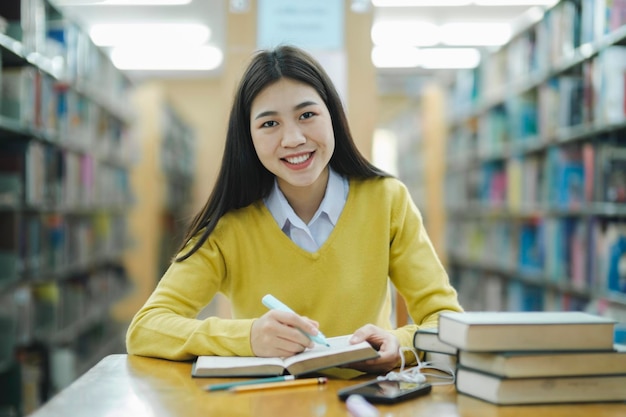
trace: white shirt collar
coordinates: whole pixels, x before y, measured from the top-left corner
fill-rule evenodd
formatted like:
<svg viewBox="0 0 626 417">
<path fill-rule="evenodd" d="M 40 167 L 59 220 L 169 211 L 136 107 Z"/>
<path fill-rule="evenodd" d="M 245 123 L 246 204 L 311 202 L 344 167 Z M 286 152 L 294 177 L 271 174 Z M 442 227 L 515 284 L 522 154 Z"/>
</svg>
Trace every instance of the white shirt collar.
<svg viewBox="0 0 626 417">
<path fill-rule="evenodd" d="M 331 223 L 335 225 L 341 213 L 346 201 L 349 185 L 348 180 L 337 173 L 331 168 L 329 168 L 329 177 L 324 197 L 318 209 L 312 219 L 310 223 L 312 223 L 323 213 L 327 215 Z M 304 225 L 303 221 L 296 215 L 286 198 L 280 189 L 276 180 L 269 196 L 265 200 L 265 204 L 283 231 L 288 220 L 291 224 L 298 225 Z"/>
</svg>

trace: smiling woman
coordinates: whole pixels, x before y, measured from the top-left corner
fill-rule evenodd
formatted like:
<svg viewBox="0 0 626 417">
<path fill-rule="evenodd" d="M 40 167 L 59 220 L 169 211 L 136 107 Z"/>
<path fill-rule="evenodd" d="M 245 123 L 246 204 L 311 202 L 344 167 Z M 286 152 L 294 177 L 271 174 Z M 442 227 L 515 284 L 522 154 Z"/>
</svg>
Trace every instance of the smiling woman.
<svg viewBox="0 0 626 417">
<path fill-rule="evenodd" d="M 346 336 L 352 345 L 366 341 L 378 350 L 378 358 L 348 365 L 364 372 L 385 372 L 401 364 L 401 347 L 411 348 L 417 327 L 435 327 L 441 310 L 461 311 L 457 297 L 425 231 L 421 215 L 404 184 L 367 161 L 355 146 L 339 94 L 321 65 L 301 49 L 285 46 L 257 52 L 252 58 L 237 89 L 230 114 L 220 172 L 212 194 L 192 222 L 177 255 L 148 301 L 133 318 L 127 334 L 128 353 L 188 361 L 196 356 L 240 356 L 289 357 L 314 345 L 307 335 L 316 336 L 321 328 L 327 336 Z M 413 323 L 396 329 L 391 324 L 391 283 L 405 298 Z M 210 317 L 198 320 L 197 315 L 219 291 L 232 302 L 232 318 Z M 260 300 L 270 292 L 296 311 L 266 310 Z"/>
</svg>

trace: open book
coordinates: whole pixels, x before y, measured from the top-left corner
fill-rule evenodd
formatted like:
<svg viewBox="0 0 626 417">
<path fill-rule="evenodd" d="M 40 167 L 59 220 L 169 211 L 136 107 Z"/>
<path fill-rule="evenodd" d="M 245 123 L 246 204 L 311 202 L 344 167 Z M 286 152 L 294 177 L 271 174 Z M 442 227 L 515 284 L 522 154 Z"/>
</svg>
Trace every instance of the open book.
<svg viewBox="0 0 626 417">
<path fill-rule="evenodd" d="M 290 357 L 284 358 L 210 356 L 199 356 L 192 367 L 192 376 L 199 377 L 272 376 L 285 374 L 298 375 L 378 357 L 378 353 L 367 341 L 352 345 L 348 342 L 350 335 L 327 338 L 330 347 L 318 345 L 303 352 Z"/>
</svg>

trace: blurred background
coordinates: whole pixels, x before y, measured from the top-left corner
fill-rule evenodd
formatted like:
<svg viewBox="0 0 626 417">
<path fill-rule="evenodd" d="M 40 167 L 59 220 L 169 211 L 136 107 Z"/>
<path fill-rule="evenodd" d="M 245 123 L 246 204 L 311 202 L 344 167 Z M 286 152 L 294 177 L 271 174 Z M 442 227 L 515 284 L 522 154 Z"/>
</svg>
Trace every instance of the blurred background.
<svg viewBox="0 0 626 417">
<path fill-rule="evenodd" d="M 171 259 L 189 220 L 210 194 L 220 165 L 228 114 L 235 86 L 250 56 L 257 50 L 288 42 L 308 50 L 325 66 L 342 96 L 357 145 L 368 159 L 404 180 L 422 213 L 427 229 L 466 310 L 511 311 L 586 311 L 617 319 L 616 341 L 624 341 L 623 325 L 626 321 L 626 11 L 624 2 L 604 0 L 519 1 L 489 0 L 330 0 L 314 2 L 272 0 L 5 0 L 0 5 L 0 382 L 0 416 L 20 416 L 30 413 L 108 354 L 124 352 L 124 336 L 128 321 L 151 293 Z M 218 296 L 203 313 L 229 316 L 228 304 Z M 394 321 L 399 325 L 410 321 L 400 296 L 395 301 Z"/>
</svg>

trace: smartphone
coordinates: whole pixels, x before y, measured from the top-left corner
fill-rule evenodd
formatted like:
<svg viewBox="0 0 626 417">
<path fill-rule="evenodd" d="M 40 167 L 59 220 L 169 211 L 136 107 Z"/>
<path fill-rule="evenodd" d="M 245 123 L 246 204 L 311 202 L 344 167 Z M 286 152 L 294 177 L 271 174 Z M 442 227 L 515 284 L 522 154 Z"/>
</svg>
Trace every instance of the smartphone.
<svg viewBox="0 0 626 417">
<path fill-rule="evenodd" d="M 344 402 L 351 394 L 356 394 L 360 395 L 370 402 L 374 403 L 391 404 L 418 397 L 430 393 L 432 386 L 426 382 L 416 383 L 396 381 L 384 381 L 375 380 L 360 384 L 349 386 L 338 391 L 339 398 Z"/>
</svg>

